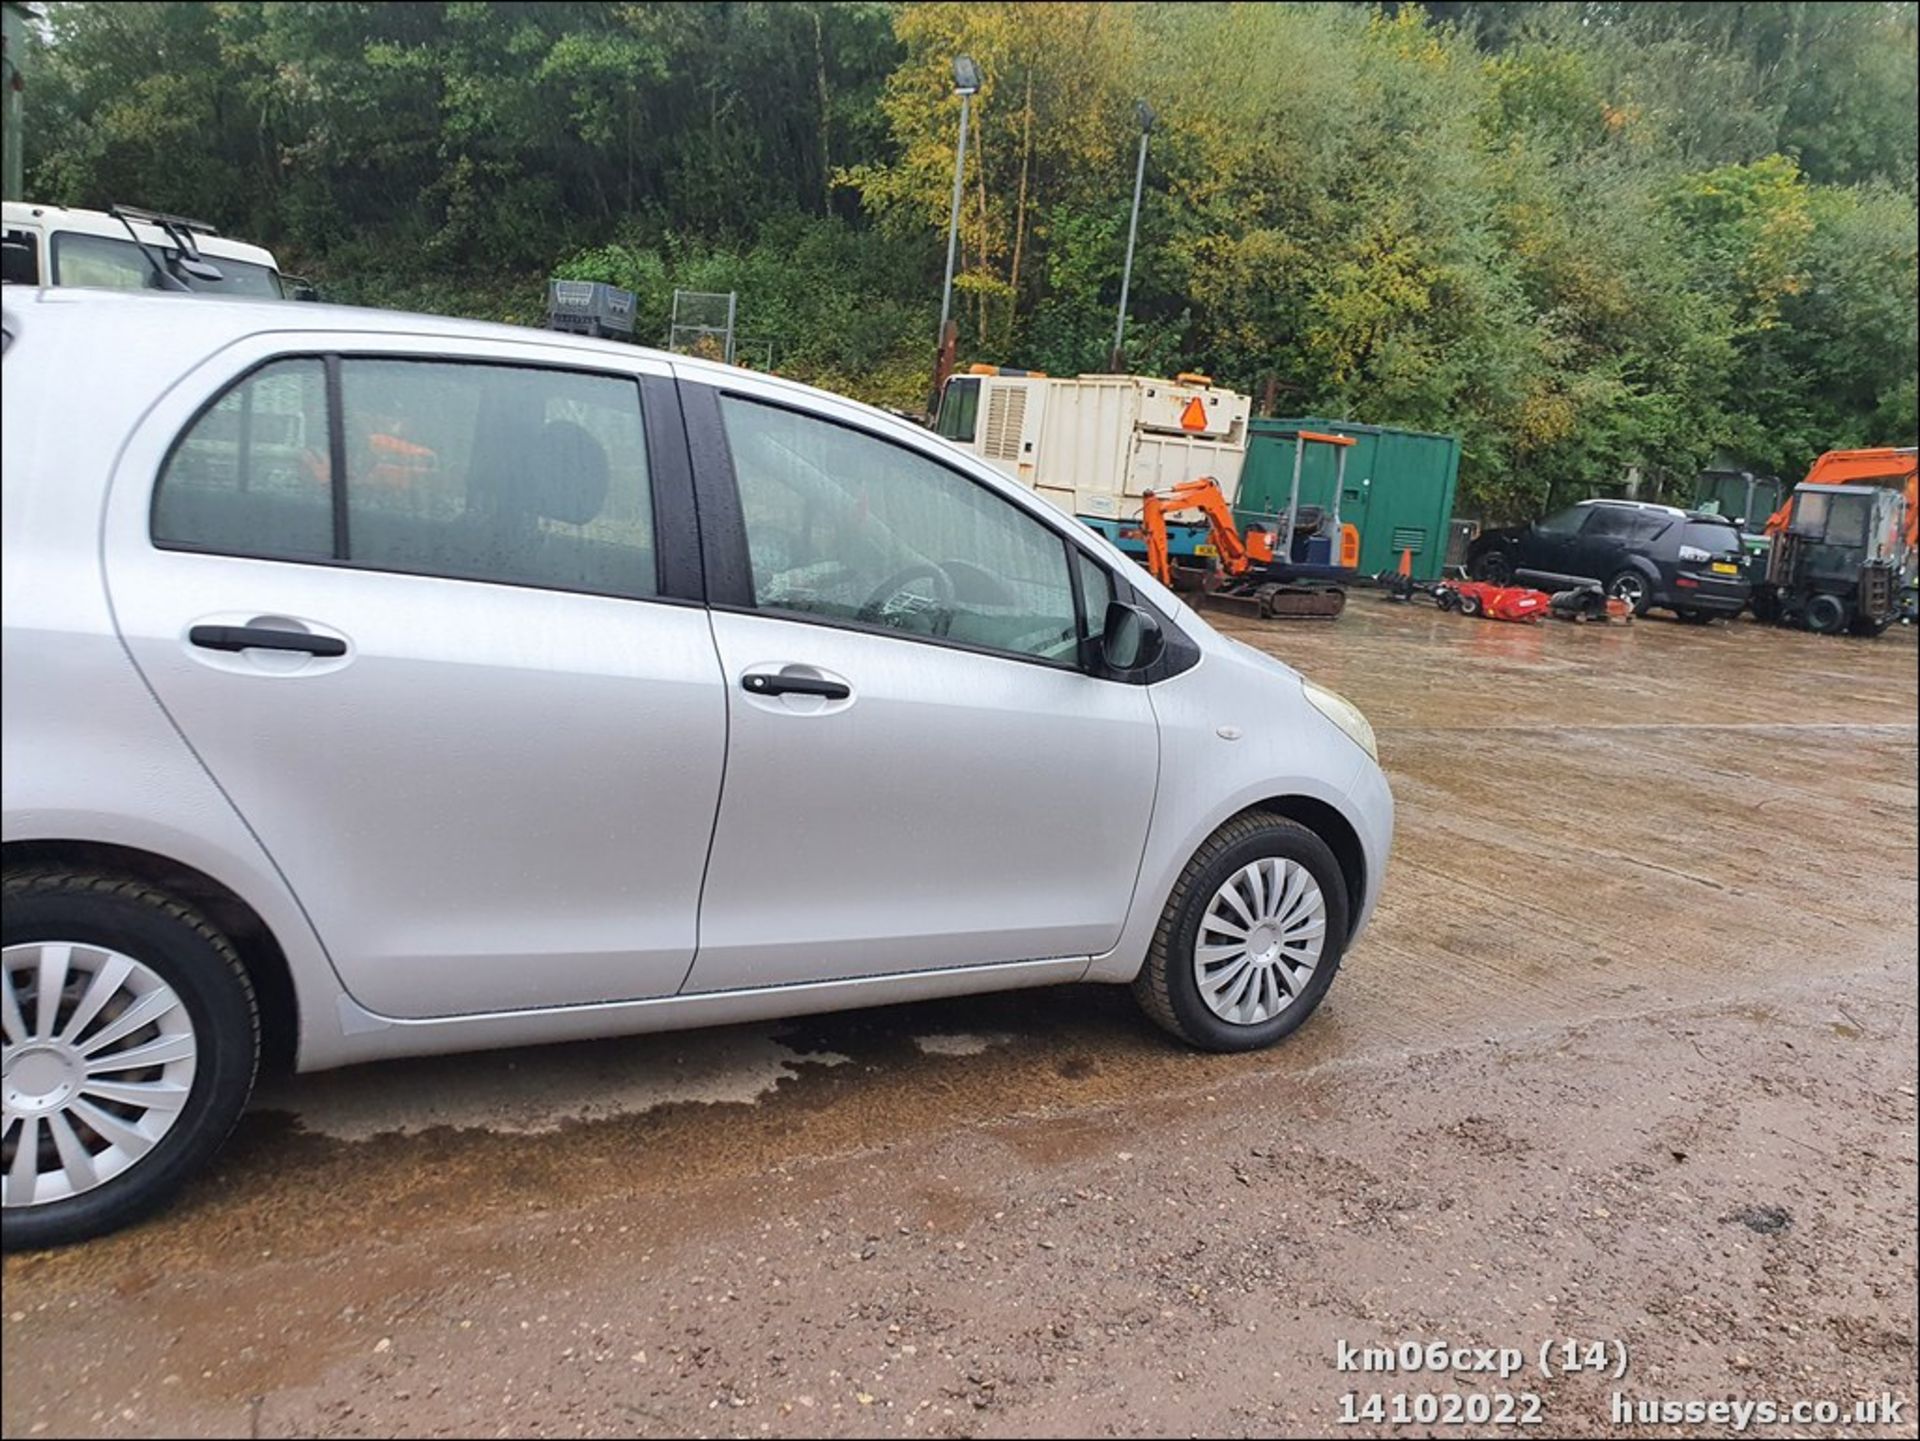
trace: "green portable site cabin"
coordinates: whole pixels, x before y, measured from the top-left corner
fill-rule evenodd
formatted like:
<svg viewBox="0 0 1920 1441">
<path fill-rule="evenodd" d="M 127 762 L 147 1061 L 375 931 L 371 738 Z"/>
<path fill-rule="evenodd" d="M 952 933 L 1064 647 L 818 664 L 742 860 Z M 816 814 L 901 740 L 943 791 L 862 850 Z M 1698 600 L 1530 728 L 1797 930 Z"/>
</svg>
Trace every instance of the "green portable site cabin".
<svg viewBox="0 0 1920 1441">
<path fill-rule="evenodd" d="M 1314 417 L 1253 419 L 1235 508 L 1240 524 L 1269 522 L 1286 511 L 1292 479 L 1296 436 L 1303 431 L 1351 436 L 1339 509 L 1340 521 L 1356 526 L 1360 540 L 1360 571 L 1371 574 L 1397 567 L 1402 550 L 1412 550 L 1412 575 L 1425 581 L 1439 578 L 1444 563 L 1457 480 L 1460 450 L 1459 437 Z M 1299 504 L 1327 508 L 1332 505 L 1337 459 L 1334 446 L 1308 443 L 1302 468 Z"/>
</svg>

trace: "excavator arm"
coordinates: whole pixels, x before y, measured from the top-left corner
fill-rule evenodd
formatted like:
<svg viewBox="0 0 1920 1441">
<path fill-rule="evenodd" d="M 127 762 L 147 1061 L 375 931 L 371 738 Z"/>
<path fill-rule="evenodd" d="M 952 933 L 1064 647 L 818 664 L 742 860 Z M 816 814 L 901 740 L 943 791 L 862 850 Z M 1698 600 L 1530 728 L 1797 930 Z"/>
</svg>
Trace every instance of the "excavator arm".
<svg viewBox="0 0 1920 1441">
<path fill-rule="evenodd" d="M 1906 504 L 1904 542 L 1910 550 L 1920 541 L 1920 468 L 1916 462 L 1916 448 L 1881 448 L 1825 452 L 1815 461 L 1803 484 L 1864 484 L 1903 492 Z M 1791 520 L 1793 496 L 1791 492 L 1780 508 L 1767 519 L 1763 532 L 1771 537 L 1785 532 Z"/>
<path fill-rule="evenodd" d="M 1206 477 L 1178 483 L 1165 493 L 1149 492 L 1143 497 L 1141 535 L 1147 542 L 1149 572 L 1163 584 L 1171 586 L 1173 582 L 1167 532 L 1167 516 L 1185 510 L 1199 510 L 1208 523 L 1211 540 L 1223 570 L 1234 576 L 1245 574 L 1251 563 L 1248 547 L 1235 526 L 1232 509 L 1214 478 Z"/>
</svg>

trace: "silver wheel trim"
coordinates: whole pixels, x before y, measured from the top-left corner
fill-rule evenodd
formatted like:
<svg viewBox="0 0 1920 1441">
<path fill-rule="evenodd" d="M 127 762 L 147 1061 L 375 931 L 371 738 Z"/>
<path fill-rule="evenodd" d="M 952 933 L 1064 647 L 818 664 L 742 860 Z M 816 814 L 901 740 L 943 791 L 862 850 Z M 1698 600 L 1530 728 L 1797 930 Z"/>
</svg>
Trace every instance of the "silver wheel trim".
<svg viewBox="0 0 1920 1441">
<path fill-rule="evenodd" d="M 1233 1025 L 1256 1025 L 1270 1020 L 1294 1002 L 1309 983 L 1322 957 L 1326 930 L 1326 901 L 1316 880 L 1303 864 L 1281 857 L 1263 857 L 1240 868 L 1218 888 L 1203 914 L 1194 943 L 1193 969 L 1200 996 L 1213 1014 Z"/>
<path fill-rule="evenodd" d="M 0 955 L 4 1042 L 0 1071 L 5 1116 L 0 1132 L 0 1197 L 7 1209 L 47 1204 L 89 1191 L 132 1168 L 170 1132 L 190 1096 L 197 1058 L 197 1039 L 186 1007 L 177 993 L 148 966 L 109 948 L 80 942 L 43 941 L 7 946 Z"/>
<path fill-rule="evenodd" d="M 1638 574 L 1617 577 L 1611 591 L 1614 598 L 1623 600 L 1636 607 L 1646 594 L 1645 584 Z"/>
</svg>

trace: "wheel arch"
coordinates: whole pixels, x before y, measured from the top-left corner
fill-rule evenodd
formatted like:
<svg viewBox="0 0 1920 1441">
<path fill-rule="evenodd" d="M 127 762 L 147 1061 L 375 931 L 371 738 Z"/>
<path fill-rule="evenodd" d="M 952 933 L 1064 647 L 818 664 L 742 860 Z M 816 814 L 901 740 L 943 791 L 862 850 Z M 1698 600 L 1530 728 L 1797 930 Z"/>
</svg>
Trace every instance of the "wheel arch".
<svg viewBox="0 0 1920 1441">
<path fill-rule="evenodd" d="M 109 871 L 153 884 L 194 905 L 233 943 L 253 985 L 260 1012 L 262 1066 L 280 1074 L 294 1070 L 299 1044 L 299 1008 L 289 963 L 280 942 L 258 911 L 233 889 L 203 871 L 157 853 L 130 846 L 96 841 L 31 839 L 7 842 L 0 850 L 0 863 L 7 871 L 44 866 Z"/>
<path fill-rule="evenodd" d="M 1325 801 L 1299 794 L 1288 794 L 1268 798 L 1247 807 L 1230 819 L 1258 812 L 1276 815 L 1300 825 L 1318 836 L 1332 851 L 1340 868 L 1348 899 L 1348 940 L 1359 926 L 1366 892 L 1366 856 L 1357 831 L 1338 809 Z"/>
</svg>

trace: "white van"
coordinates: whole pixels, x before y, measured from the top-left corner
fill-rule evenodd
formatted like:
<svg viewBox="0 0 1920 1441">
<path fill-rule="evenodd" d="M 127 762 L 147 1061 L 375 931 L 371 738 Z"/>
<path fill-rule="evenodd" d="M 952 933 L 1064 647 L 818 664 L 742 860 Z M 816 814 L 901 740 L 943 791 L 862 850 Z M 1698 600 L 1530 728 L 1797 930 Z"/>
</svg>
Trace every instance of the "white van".
<svg viewBox="0 0 1920 1441">
<path fill-rule="evenodd" d="M 257 298 L 308 298 L 305 283 L 283 276 L 270 250 L 221 236 L 206 223 L 128 206 L 117 206 L 107 212 L 10 201 L 4 204 L 4 281 L 35 286 L 85 286 L 98 288 L 181 290 Z"/>
</svg>

